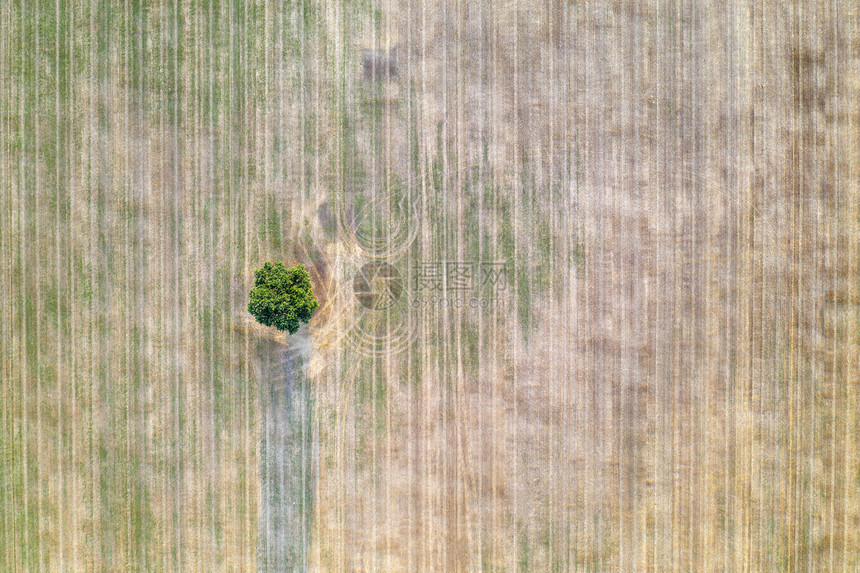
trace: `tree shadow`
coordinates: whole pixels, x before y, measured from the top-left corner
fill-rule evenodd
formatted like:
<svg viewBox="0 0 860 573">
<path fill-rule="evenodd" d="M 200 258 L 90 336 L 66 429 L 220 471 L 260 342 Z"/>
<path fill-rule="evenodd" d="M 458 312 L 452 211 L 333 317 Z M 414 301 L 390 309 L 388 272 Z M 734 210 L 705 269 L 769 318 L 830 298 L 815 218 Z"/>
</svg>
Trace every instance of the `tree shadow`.
<svg viewBox="0 0 860 573">
<path fill-rule="evenodd" d="M 258 569 L 262 571 L 307 571 L 313 514 L 314 487 L 318 453 L 314 447 L 312 430 L 313 396 L 307 377 L 307 365 L 310 358 L 311 336 L 305 324 L 296 334 L 289 337 L 287 346 L 268 340 L 261 340 L 258 347 L 260 359 L 262 424 L 260 438 L 260 488 L 261 502 L 259 518 Z"/>
</svg>

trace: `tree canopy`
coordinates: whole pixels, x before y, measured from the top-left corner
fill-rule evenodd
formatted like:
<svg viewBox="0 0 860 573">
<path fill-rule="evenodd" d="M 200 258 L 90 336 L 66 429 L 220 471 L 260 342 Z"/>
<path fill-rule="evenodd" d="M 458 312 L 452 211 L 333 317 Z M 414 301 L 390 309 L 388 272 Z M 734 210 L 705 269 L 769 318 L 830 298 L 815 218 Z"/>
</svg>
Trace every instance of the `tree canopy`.
<svg viewBox="0 0 860 573">
<path fill-rule="evenodd" d="M 261 324 L 294 333 L 299 329 L 301 321 L 307 323 L 318 306 L 318 302 L 314 294 L 309 275 L 303 264 L 297 264 L 288 270 L 280 260 L 275 262 L 266 262 L 260 270 L 255 271 L 255 282 L 250 294 L 248 310 Z"/>
</svg>

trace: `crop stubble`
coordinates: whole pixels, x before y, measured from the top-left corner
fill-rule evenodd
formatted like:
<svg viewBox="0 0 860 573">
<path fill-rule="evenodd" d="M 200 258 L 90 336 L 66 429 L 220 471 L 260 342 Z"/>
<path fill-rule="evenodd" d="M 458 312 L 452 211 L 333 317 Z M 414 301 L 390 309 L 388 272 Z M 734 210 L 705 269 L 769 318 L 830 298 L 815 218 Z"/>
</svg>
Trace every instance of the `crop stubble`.
<svg viewBox="0 0 860 573">
<path fill-rule="evenodd" d="M 852 2 L 755 3 L 421 2 L 187 3 L 5 3 L 0 11 L 2 96 L 0 241 L 2 421 L 0 568 L 229 569 L 421 570 L 854 569 L 860 559 L 858 425 L 858 119 L 860 16 Z M 438 305 L 412 307 L 413 288 L 390 310 L 362 310 L 350 289 L 354 275 L 369 259 L 389 262 L 411 287 L 416 266 L 433 261 L 507 262 L 502 304 L 467 310 Z M 292 380 L 289 343 L 252 324 L 244 310 L 252 269 L 271 257 L 307 262 L 326 299 L 311 327 L 314 348 L 306 370 Z M 395 50 L 397 75 L 367 80 L 362 73 L 363 52 Z"/>
</svg>

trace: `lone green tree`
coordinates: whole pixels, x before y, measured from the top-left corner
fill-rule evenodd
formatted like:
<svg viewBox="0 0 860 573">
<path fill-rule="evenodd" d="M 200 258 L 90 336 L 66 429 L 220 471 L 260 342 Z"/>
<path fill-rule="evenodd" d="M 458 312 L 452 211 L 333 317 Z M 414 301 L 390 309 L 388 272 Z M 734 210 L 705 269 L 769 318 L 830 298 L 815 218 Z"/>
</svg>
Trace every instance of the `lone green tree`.
<svg viewBox="0 0 860 573">
<path fill-rule="evenodd" d="M 248 310 L 261 324 L 294 333 L 299 329 L 301 321 L 307 323 L 318 306 L 318 302 L 314 294 L 309 275 L 303 264 L 297 264 L 288 270 L 281 261 L 267 262 L 259 270 L 255 271 L 255 282 L 250 294 Z"/>
</svg>

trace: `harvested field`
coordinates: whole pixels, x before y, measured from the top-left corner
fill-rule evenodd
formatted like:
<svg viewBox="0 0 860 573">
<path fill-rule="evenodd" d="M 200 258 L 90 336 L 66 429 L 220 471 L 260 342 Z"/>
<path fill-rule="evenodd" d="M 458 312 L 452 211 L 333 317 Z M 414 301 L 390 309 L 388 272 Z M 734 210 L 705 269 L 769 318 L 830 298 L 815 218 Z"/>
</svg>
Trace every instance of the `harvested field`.
<svg viewBox="0 0 860 573">
<path fill-rule="evenodd" d="M 749 2 L 437 1 L 156 2 L 9 0 L 0 11 L 0 570 L 632 571 L 637 570 L 851 571 L 860 568 L 860 8 L 852 1 Z M 256 324 L 246 310 L 254 269 L 271 259 L 306 263 L 321 303 L 309 327 L 291 337 Z"/>
</svg>

